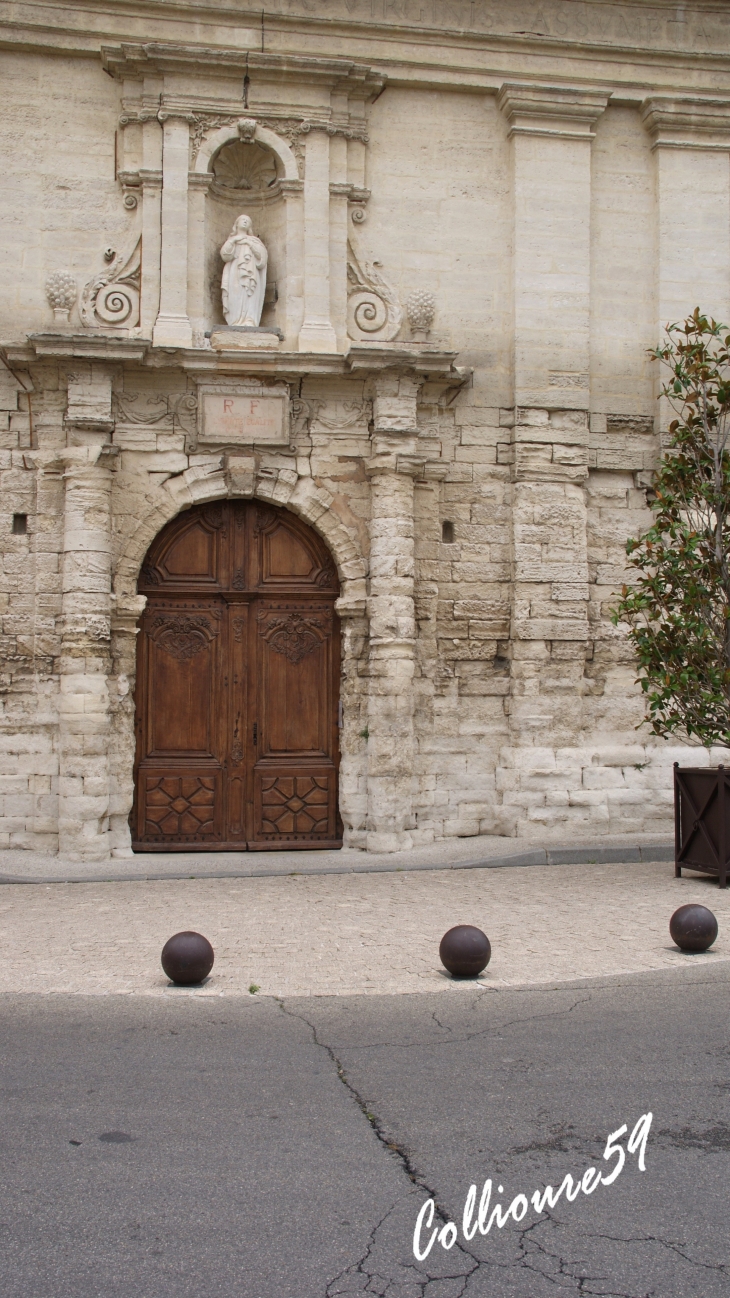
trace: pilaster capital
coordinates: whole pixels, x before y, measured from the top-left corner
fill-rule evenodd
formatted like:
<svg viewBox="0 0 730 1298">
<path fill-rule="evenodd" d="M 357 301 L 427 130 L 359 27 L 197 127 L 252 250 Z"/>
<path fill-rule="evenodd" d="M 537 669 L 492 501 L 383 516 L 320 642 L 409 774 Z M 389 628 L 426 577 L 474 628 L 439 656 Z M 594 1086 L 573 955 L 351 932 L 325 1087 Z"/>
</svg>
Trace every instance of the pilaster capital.
<svg viewBox="0 0 730 1298">
<path fill-rule="evenodd" d="M 151 169 L 139 169 L 138 174 L 139 178 L 139 182 L 143 190 L 150 189 L 161 189 L 162 185 L 162 171 Z"/>
<path fill-rule="evenodd" d="M 189 172 L 188 177 L 188 185 L 191 190 L 200 190 L 207 192 L 215 180 L 215 175 L 211 172 Z"/>
<path fill-rule="evenodd" d="M 195 123 L 195 116 L 193 112 L 184 106 L 173 105 L 167 104 L 160 108 L 157 114 L 158 121 L 164 126 L 167 122 L 185 124 L 191 125 Z"/>
<path fill-rule="evenodd" d="M 123 596 L 112 595 L 111 622 L 111 630 L 115 633 L 136 636 L 138 632 L 137 623 L 143 612 L 147 603 L 147 596 L 143 595 Z"/>
<path fill-rule="evenodd" d="M 696 149 L 714 151 L 730 150 L 730 98 L 703 98 L 686 96 L 650 96 L 641 103 L 641 115 L 644 126 L 652 137 L 652 148 Z"/>
<path fill-rule="evenodd" d="M 64 448 L 57 451 L 57 460 L 64 470 L 64 477 L 82 477 L 91 469 L 99 469 L 111 471 L 115 460 L 119 453 L 119 448 L 108 443 L 95 443 L 82 446 Z"/>
<path fill-rule="evenodd" d="M 509 136 L 522 135 L 548 136 L 590 141 L 593 137 L 595 123 L 608 105 L 609 95 L 604 91 L 530 83 L 504 82 L 497 97 L 498 106 L 509 121 Z"/>
</svg>

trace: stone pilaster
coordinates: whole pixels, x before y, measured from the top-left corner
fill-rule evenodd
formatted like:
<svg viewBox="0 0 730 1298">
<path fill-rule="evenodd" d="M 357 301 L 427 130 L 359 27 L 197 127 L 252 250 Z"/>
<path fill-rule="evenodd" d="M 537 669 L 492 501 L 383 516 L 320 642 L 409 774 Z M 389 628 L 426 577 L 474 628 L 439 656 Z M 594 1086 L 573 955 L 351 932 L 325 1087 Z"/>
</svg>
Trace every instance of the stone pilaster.
<svg viewBox="0 0 730 1298">
<path fill-rule="evenodd" d="M 191 347 L 192 343 L 192 331 L 187 308 L 188 276 L 188 197 L 189 127 L 187 114 L 174 115 L 167 109 L 160 113 L 163 129 L 161 227 L 160 304 L 153 335 L 154 345 Z"/>
<path fill-rule="evenodd" d="M 414 476 L 422 465 L 415 459 L 417 385 L 407 378 L 387 377 L 375 381 L 372 456 L 366 467 L 371 479 L 370 562 L 369 616 L 370 634 L 368 728 L 368 819 L 367 848 L 371 851 L 398 851 L 412 846 L 414 762 L 414 685 L 416 631 L 414 597 Z"/>
<path fill-rule="evenodd" d="M 683 320 L 696 306 L 725 323 L 730 317 L 730 169 L 728 155 L 730 148 L 730 100 L 654 96 L 646 99 L 642 106 L 642 119 L 651 136 L 656 169 L 658 254 L 656 342 L 661 342 L 667 323 Z M 665 431 L 672 416 L 668 404 L 662 401 L 660 420 Z"/>
<path fill-rule="evenodd" d="M 337 340 L 330 316 L 330 182 L 329 137 L 325 130 L 313 129 L 307 137 L 304 188 L 304 318 L 299 337 L 299 350 L 304 352 L 327 353 L 336 352 Z"/>
<path fill-rule="evenodd" d="M 109 717 L 111 528 L 111 448 L 99 443 L 61 451 L 65 485 L 59 715 L 59 852 L 75 860 L 103 860 L 109 857 L 108 811 L 109 807 Z"/>
<path fill-rule="evenodd" d="M 352 188 L 348 180 L 348 142 L 342 133 L 331 137 L 329 142 L 330 160 L 330 208 L 329 219 L 330 241 L 329 263 L 330 273 L 330 318 L 337 337 L 337 345 L 340 350 L 347 350 L 347 283 L 348 203 Z M 333 111 L 338 111 L 343 118 L 346 114 L 347 105 L 345 96 L 333 96 Z"/>
<path fill-rule="evenodd" d="M 163 130 L 155 112 L 149 105 L 141 126 L 142 144 L 142 166 L 139 172 L 141 195 L 141 223 L 142 245 L 140 310 L 140 326 L 144 337 L 150 338 L 159 312 L 160 294 L 161 217 L 161 202 L 163 177 L 162 166 Z M 150 93 L 153 89 L 160 93 L 161 85 L 157 83 L 149 87 Z"/>
<path fill-rule="evenodd" d="M 508 120 L 512 148 L 514 233 L 514 395 L 512 689 L 510 719 L 515 742 L 540 745 L 549 730 L 559 741 L 580 728 L 582 681 L 588 632 L 586 511 L 582 486 L 587 476 L 589 415 L 591 146 L 594 124 L 607 105 L 606 94 L 580 88 L 508 84 L 500 92 L 499 103 Z"/>
<path fill-rule="evenodd" d="M 192 332 L 196 345 L 202 345 L 206 326 L 207 263 L 205 241 L 206 219 L 206 197 L 213 180 L 213 173 L 191 173 L 189 177 L 188 230 L 188 309 Z"/>
<path fill-rule="evenodd" d="M 110 737 L 109 754 L 109 842 L 112 857 L 132 857 L 129 817 L 134 793 L 134 688 L 136 673 L 136 640 L 139 633 L 138 623 L 146 604 L 146 595 L 112 596 L 111 625 L 111 674 L 109 680 Z"/>
</svg>

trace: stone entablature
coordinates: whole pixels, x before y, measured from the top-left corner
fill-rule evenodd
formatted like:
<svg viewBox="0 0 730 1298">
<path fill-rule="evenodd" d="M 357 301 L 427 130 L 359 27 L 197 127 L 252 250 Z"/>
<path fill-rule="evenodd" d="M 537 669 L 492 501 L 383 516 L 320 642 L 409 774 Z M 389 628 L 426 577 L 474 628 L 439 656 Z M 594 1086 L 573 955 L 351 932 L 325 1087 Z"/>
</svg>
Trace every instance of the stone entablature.
<svg viewBox="0 0 730 1298">
<path fill-rule="evenodd" d="M 102 39 L 91 10 L 47 3 L 42 32 L 29 5 L 16 4 L 1 60 L 20 60 L 25 75 L 6 79 L 7 173 L 15 173 L 25 113 L 44 115 L 39 160 L 6 188 L 7 271 L 0 286 L 0 526 L 3 536 L 0 845 L 41 846 L 94 860 L 129 853 L 136 632 L 145 599 L 136 592 L 140 566 L 155 535 L 181 511 L 199 502 L 256 497 L 295 511 L 325 537 L 339 574 L 343 638 L 341 811 L 348 845 L 389 851 L 454 835 L 502 833 L 530 838 L 668 828 L 673 750 L 643 740 L 634 667 L 609 612 L 624 573 L 624 539 L 646 520 L 646 494 L 667 423 L 645 355 L 667 323 L 700 304 L 730 320 L 730 28 L 724 3 L 681 9 L 649 4 L 384 4 L 382 0 L 273 1 L 262 19 L 200 2 L 194 24 L 178 13 L 173 43 L 165 4 L 106 4 Z M 220 251 L 243 213 L 268 256 L 260 322 L 225 325 Z M 57 125 L 41 89 L 51 66 L 55 84 L 69 89 L 65 126 Z"/>
</svg>

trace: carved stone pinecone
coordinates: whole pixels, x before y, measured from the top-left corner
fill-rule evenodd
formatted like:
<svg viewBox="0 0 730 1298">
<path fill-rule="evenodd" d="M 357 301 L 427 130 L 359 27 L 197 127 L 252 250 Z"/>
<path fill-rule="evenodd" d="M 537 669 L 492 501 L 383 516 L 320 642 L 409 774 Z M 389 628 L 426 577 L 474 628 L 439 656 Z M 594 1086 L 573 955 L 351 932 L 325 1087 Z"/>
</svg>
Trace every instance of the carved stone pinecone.
<svg viewBox="0 0 730 1298">
<path fill-rule="evenodd" d="M 77 286 L 75 278 L 70 272 L 62 271 L 55 271 L 48 276 L 45 287 L 46 295 L 50 306 L 55 309 L 70 310 L 76 301 L 77 293 Z"/>
<path fill-rule="evenodd" d="M 413 331 L 427 333 L 432 326 L 435 314 L 436 303 L 433 294 L 424 290 L 417 290 L 410 294 L 405 304 L 410 326 Z"/>
</svg>

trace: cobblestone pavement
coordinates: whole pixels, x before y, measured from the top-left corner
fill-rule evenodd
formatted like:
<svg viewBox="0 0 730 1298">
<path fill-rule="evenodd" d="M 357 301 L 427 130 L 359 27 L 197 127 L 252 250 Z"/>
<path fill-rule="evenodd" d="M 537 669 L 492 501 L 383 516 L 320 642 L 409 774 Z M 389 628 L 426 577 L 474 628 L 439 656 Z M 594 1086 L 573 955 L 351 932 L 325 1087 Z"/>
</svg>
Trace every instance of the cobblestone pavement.
<svg viewBox="0 0 730 1298">
<path fill-rule="evenodd" d="M 545 983 L 706 962 L 715 965 L 730 958 L 730 891 L 720 891 L 714 881 L 694 875 L 676 880 L 668 863 L 542 866 L 482 870 L 270 878 L 172 880 L 97 884 L 9 885 L 0 892 L 0 988 L 1 992 L 181 995 L 248 994 L 251 983 L 270 995 L 339 995 L 436 991 L 457 993 L 475 984 L 453 982 L 440 967 L 437 946 L 444 931 L 455 923 L 470 922 L 484 929 L 492 941 L 493 959 L 479 982 L 488 987 Z M 204 932 L 217 950 L 213 974 L 203 987 L 193 992 L 171 987 L 158 964 L 163 943 L 173 932 L 191 928 Z M 715 911 L 721 928 L 714 949 L 702 957 L 682 955 L 671 943 L 668 920 L 679 904 L 699 900 Z"/>
</svg>

